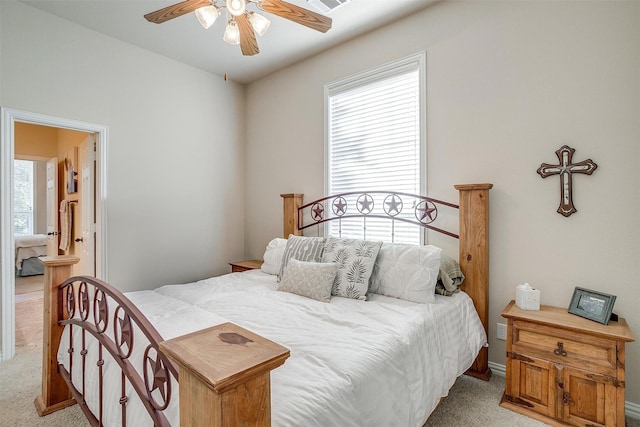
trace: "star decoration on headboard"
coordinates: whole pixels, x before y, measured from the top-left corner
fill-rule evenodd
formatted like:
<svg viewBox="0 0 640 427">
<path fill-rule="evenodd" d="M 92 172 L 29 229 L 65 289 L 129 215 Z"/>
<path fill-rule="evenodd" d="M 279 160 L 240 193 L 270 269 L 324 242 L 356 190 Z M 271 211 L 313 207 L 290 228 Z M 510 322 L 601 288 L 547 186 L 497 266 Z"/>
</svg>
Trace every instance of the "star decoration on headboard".
<svg viewBox="0 0 640 427">
<path fill-rule="evenodd" d="M 385 213 L 390 216 L 396 216 L 402 211 L 403 205 L 402 199 L 396 194 L 389 195 L 385 198 L 384 207 Z M 391 213 L 395 211 L 395 214 Z"/>
<path fill-rule="evenodd" d="M 416 218 L 422 223 L 428 223 L 433 222 L 435 218 L 432 215 L 434 211 L 436 211 L 435 207 L 430 207 L 426 201 L 422 201 L 415 207 L 416 213 Z M 427 217 L 430 220 L 426 220 Z"/>
<path fill-rule="evenodd" d="M 333 211 L 336 216 L 341 216 L 345 214 L 347 210 L 347 205 L 346 200 L 342 196 L 335 198 L 333 204 Z"/>
<path fill-rule="evenodd" d="M 364 193 L 358 199 L 358 210 L 360 213 L 365 215 L 370 213 L 373 209 L 374 201 L 371 195 Z"/>
<path fill-rule="evenodd" d="M 323 218 L 324 208 L 321 204 L 317 203 L 311 208 L 311 213 L 313 220 L 318 221 L 322 220 Z"/>
</svg>

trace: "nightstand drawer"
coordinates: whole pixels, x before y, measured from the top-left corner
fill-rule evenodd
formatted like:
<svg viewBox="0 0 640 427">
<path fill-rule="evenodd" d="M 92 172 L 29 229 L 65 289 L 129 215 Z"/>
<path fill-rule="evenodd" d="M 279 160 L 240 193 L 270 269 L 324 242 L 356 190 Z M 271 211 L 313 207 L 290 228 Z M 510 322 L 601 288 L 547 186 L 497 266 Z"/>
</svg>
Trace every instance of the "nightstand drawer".
<svg viewBox="0 0 640 427">
<path fill-rule="evenodd" d="M 578 332 L 541 325 L 523 321 L 515 320 L 513 323 L 512 352 L 527 354 L 561 364 L 583 369 L 588 366 L 590 370 L 607 375 L 616 376 L 617 360 L 616 362 L 617 350 L 616 341 L 602 339 Z"/>
</svg>

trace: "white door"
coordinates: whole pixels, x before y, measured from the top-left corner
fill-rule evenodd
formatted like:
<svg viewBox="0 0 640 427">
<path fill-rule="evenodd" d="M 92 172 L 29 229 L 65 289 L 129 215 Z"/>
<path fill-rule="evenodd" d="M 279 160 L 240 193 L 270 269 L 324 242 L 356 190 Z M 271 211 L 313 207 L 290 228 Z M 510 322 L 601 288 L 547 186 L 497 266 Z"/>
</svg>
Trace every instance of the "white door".
<svg viewBox="0 0 640 427">
<path fill-rule="evenodd" d="M 95 272 L 95 190 L 94 185 L 95 179 L 95 134 L 90 134 L 79 146 L 79 160 L 80 180 L 79 187 L 80 195 L 79 200 L 81 216 L 81 240 L 76 239 L 76 248 L 79 248 L 80 261 L 78 274 L 94 276 Z"/>
<path fill-rule="evenodd" d="M 46 169 L 46 201 L 47 217 L 46 221 L 47 225 L 47 234 L 48 238 L 47 247 L 47 256 L 54 256 L 58 255 L 59 236 L 58 205 L 58 159 L 54 157 L 47 162 Z"/>
</svg>

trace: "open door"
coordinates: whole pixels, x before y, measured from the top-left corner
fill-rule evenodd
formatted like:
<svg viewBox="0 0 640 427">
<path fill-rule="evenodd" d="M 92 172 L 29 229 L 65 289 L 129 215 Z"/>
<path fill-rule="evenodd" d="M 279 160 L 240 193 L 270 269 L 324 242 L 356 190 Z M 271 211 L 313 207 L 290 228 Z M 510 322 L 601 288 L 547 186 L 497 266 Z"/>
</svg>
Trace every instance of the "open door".
<svg viewBox="0 0 640 427">
<path fill-rule="evenodd" d="M 46 169 L 47 178 L 46 183 L 46 201 L 47 217 L 46 221 L 47 225 L 47 234 L 48 238 L 47 247 L 47 256 L 54 256 L 58 255 L 59 236 L 58 205 L 58 160 L 55 156 L 47 162 Z"/>
<path fill-rule="evenodd" d="M 64 129 L 69 129 L 94 134 L 96 143 L 95 182 L 92 190 L 95 195 L 92 206 L 95 219 L 94 253 L 95 271 L 100 279 L 107 280 L 106 249 L 106 200 L 107 164 L 108 126 L 7 108 L 0 106 L 0 184 L 0 233 L 2 237 L 0 241 L 0 357 L 2 361 L 11 359 L 15 354 L 15 247 L 13 240 L 13 197 L 10 183 L 13 182 L 12 165 L 15 155 L 15 123 L 27 123 Z M 57 256 L 59 241 L 59 221 L 58 216 L 59 205 L 57 159 L 52 159 L 48 167 L 52 169 L 47 173 L 51 180 L 48 184 L 47 229 L 50 251 Z"/>
<path fill-rule="evenodd" d="M 79 160 L 80 180 L 79 187 L 80 195 L 79 200 L 81 216 L 80 220 L 81 224 L 81 237 L 75 239 L 76 248 L 76 255 L 80 257 L 80 262 L 77 266 L 76 274 L 95 276 L 95 189 L 94 185 L 95 181 L 95 134 L 89 134 L 79 146 Z"/>
</svg>

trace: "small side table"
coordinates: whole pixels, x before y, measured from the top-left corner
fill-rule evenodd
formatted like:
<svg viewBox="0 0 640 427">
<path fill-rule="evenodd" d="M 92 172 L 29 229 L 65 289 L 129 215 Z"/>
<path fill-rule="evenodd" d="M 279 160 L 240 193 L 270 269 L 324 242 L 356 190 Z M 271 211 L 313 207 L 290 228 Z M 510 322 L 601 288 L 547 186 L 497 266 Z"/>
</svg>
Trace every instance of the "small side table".
<svg viewBox="0 0 640 427">
<path fill-rule="evenodd" d="M 231 273 L 247 271 L 248 270 L 259 269 L 263 263 L 263 260 L 247 260 L 243 261 L 230 262 L 229 264 L 231 267 Z"/>
<path fill-rule="evenodd" d="M 159 343 L 160 350 L 178 365 L 180 380 L 180 424 L 184 426 L 231 426 L 248 425 L 260 427 L 269 427 L 271 420 L 270 371 L 283 364 L 290 354 L 287 348 L 231 323 L 225 323 L 220 325 L 175 338 Z"/>
<path fill-rule="evenodd" d="M 625 343 L 635 341 L 627 323 L 622 317 L 605 325 L 568 313 L 566 308 L 541 305 L 539 311 L 522 310 L 512 300 L 501 313 L 507 319 L 506 370 L 505 390 L 500 406 L 504 407 L 552 425 L 624 427 L 625 421 Z"/>
</svg>

